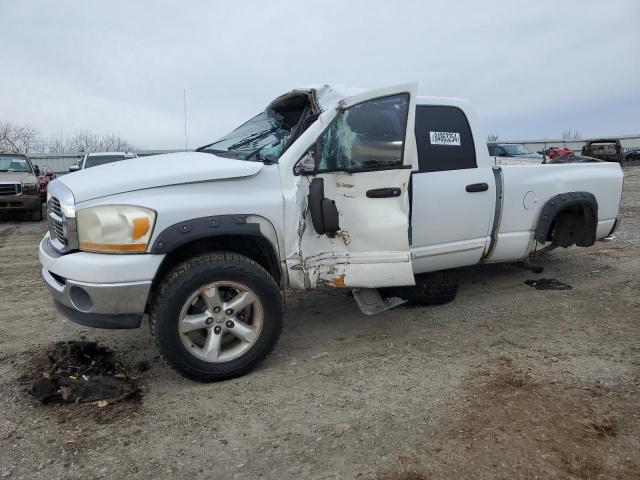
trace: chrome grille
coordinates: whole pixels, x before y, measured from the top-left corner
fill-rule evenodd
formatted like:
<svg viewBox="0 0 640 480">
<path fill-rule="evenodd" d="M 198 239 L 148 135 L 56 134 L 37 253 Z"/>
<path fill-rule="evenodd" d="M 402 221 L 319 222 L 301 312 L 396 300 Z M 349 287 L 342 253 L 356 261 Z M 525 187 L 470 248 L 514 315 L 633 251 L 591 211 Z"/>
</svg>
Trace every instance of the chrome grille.
<svg viewBox="0 0 640 480">
<path fill-rule="evenodd" d="M 62 218 L 62 215 L 60 203 L 57 198 L 53 197 L 49 199 L 49 202 L 51 207 L 51 211 L 57 215 Z"/>
<path fill-rule="evenodd" d="M 54 180 L 48 184 L 48 190 L 49 198 L 47 202 L 47 215 L 51 247 L 59 253 L 66 253 L 78 248 L 75 213 L 75 204 L 72 192 L 63 184 L 59 180 Z"/>
<path fill-rule="evenodd" d="M 68 243 L 65 230 L 64 219 L 59 201 L 55 197 L 51 197 L 48 202 L 48 206 L 49 216 L 48 214 L 49 228 L 51 237 L 56 239 L 65 247 L 67 247 Z"/>
<path fill-rule="evenodd" d="M 22 193 L 21 183 L 0 183 L 0 196 L 16 196 Z"/>
</svg>

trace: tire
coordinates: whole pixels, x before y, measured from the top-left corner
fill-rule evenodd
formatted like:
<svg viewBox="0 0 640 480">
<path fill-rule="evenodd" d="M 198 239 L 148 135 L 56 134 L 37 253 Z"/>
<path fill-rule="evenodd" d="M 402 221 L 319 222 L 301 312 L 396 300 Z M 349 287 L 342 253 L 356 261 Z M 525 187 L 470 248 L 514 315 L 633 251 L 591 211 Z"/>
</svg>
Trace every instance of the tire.
<svg viewBox="0 0 640 480">
<path fill-rule="evenodd" d="M 406 300 L 411 304 L 420 305 L 438 305 L 450 302 L 456 297 L 458 289 L 458 280 L 452 272 L 448 271 L 440 271 L 416 275 L 416 286 L 388 288 L 383 291 L 384 296 L 396 296 Z"/>
<path fill-rule="evenodd" d="M 272 276 L 262 267 L 251 259 L 237 254 L 218 252 L 191 258 L 173 268 L 162 280 L 153 295 L 150 311 L 150 326 L 156 347 L 161 355 L 174 370 L 191 379 L 204 382 L 225 380 L 244 375 L 250 371 L 274 349 L 282 329 L 283 305 L 281 292 Z M 255 299 L 246 307 L 240 307 L 234 316 L 227 316 L 229 308 L 241 293 L 252 293 Z M 210 335 L 218 328 L 225 329 L 219 334 L 218 349 L 213 360 L 205 358 Z M 209 316 L 206 321 L 209 326 L 185 334 L 182 330 L 196 324 L 193 320 Z M 248 326 L 252 328 L 251 343 L 236 337 Z M 213 292 L 219 300 L 221 294 L 223 303 L 215 303 Z M 204 309 L 203 313 L 193 313 L 197 308 Z M 241 353 L 232 355 L 236 350 Z M 231 329 L 229 322 L 232 318 Z"/>
<path fill-rule="evenodd" d="M 31 217 L 32 221 L 38 222 L 42 221 L 43 217 L 42 212 L 42 207 L 40 204 L 40 207 L 32 211 L 31 212 Z"/>
</svg>

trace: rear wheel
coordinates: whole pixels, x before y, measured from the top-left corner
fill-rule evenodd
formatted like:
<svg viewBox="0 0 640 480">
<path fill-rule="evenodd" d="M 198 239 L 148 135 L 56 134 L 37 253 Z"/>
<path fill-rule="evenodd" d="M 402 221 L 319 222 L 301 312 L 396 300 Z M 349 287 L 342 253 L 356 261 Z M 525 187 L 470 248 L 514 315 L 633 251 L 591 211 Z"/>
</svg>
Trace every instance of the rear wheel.
<svg viewBox="0 0 640 480">
<path fill-rule="evenodd" d="M 161 283 L 153 299 L 151 309 L 151 325 L 155 343 L 160 353 L 175 370 L 190 378 L 201 381 L 212 381 L 228 379 L 245 374 L 255 367 L 275 347 L 282 328 L 282 301 L 279 289 L 272 277 L 260 265 L 241 255 L 226 253 L 215 253 L 192 258 L 174 268 Z"/>
<path fill-rule="evenodd" d="M 458 280 L 454 273 L 447 271 L 440 271 L 421 274 L 416 276 L 416 285 L 408 287 L 396 287 L 383 289 L 383 294 L 388 297 L 391 296 L 396 296 L 406 300 L 410 303 L 418 305 L 437 305 L 447 303 L 451 301 L 456 297 L 458 289 Z"/>
</svg>

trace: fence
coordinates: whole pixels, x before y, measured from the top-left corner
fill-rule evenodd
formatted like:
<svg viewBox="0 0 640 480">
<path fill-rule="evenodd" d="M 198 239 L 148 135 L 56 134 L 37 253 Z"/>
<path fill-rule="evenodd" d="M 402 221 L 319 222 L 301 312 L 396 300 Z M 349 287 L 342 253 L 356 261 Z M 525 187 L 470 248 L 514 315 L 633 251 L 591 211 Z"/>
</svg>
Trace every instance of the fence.
<svg viewBox="0 0 640 480">
<path fill-rule="evenodd" d="M 535 151 L 540 151 L 551 146 L 568 148 L 576 152 L 580 152 L 583 146 L 588 140 L 600 138 L 619 138 L 623 148 L 640 148 L 640 135 L 625 135 L 621 136 L 616 136 L 598 137 L 576 140 L 554 139 L 524 140 L 499 141 L 495 143 L 514 144 L 518 144 L 523 145 Z M 68 172 L 71 165 L 78 163 L 84 154 L 82 153 L 77 153 L 73 154 L 29 154 L 34 163 L 40 166 L 46 166 L 53 169 L 57 173 L 64 173 Z M 147 156 L 159 154 L 179 152 L 184 150 L 142 150 L 135 153 L 139 156 Z"/>
<path fill-rule="evenodd" d="M 551 147 L 561 147 L 568 148 L 576 152 L 580 152 L 587 141 L 606 138 L 613 139 L 619 139 L 623 148 L 640 148 L 640 135 L 625 135 L 621 136 L 609 136 L 588 138 L 576 140 L 554 139 L 530 140 L 519 140 L 501 141 L 499 140 L 495 143 L 510 144 L 517 144 L 522 145 L 534 151 L 541 151 L 546 148 Z"/>
</svg>

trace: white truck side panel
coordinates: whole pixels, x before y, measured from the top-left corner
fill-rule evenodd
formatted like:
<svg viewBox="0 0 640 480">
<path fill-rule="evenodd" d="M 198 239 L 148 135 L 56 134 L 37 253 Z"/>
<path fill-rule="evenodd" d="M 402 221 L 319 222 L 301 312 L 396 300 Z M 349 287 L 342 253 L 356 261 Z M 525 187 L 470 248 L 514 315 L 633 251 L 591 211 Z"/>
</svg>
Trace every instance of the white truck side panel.
<svg viewBox="0 0 640 480">
<path fill-rule="evenodd" d="M 282 229 L 284 222 L 284 214 L 282 194 L 280 184 L 279 165 L 264 165 L 259 173 L 251 177 L 192 183 L 155 188 L 113 195 L 77 204 L 76 210 L 100 204 L 127 204 L 140 206 L 152 209 L 158 213 L 150 244 L 151 246 L 163 230 L 174 224 L 192 219 L 215 215 L 247 214 L 252 216 L 249 221 L 261 224 L 261 231 L 272 243 L 277 254 L 281 256 L 284 249 L 284 233 Z M 216 158 L 212 156 L 210 162 L 217 162 Z M 238 163 L 250 163 L 238 161 Z"/>
<path fill-rule="evenodd" d="M 541 209 L 550 198 L 557 194 L 578 191 L 585 191 L 594 194 L 598 203 L 598 226 L 596 238 L 600 239 L 606 236 L 613 226 L 617 215 L 622 191 L 623 175 L 620 165 L 616 163 L 582 163 L 578 164 L 516 165 L 502 166 L 503 190 L 502 209 L 496 244 L 487 261 L 493 262 L 518 260 L 524 258 L 535 246 L 533 235 L 539 220 Z"/>
</svg>

